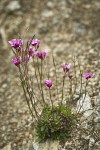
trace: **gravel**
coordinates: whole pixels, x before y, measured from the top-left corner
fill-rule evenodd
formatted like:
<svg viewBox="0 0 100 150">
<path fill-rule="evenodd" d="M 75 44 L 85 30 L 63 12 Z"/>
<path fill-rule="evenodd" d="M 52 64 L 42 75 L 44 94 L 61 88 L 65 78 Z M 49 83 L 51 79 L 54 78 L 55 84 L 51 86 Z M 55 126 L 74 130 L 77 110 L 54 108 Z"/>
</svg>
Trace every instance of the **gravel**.
<svg viewBox="0 0 100 150">
<path fill-rule="evenodd" d="M 83 71 L 87 69 L 95 73 L 95 78 L 90 81 L 88 88 L 88 95 L 91 100 L 91 105 L 95 104 L 94 105 L 93 114 L 86 119 L 81 115 L 77 125 L 77 127 L 73 131 L 70 139 L 64 142 L 58 144 L 59 150 L 66 150 L 70 149 L 74 150 L 80 150 L 82 147 L 82 150 L 99 150 L 100 142 L 99 135 L 100 115 L 99 106 L 100 100 L 99 96 L 100 90 L 99 84 L 100 82 L 99 78 L 100 70 L 100 53 L 99 51 L 100 47 L 99 42 L 100 44 L 100 4 L 99 0 L 86 0 L 82 1 L 78 0 L 63 0 L 53 1 L 43 0 L 41 3 L 41 0 L 33 0 L 35 1 L 27 0 L 16 0 L 12 1 L 4 0 L 0 0 L 0 28 L 3 30 L 0 30 L 0 42 L 1 46 L 0 53 L 0 62 L 1 66 L 0 71 L 0 131 L 0 149 L 4 150 L 8 148 L 8 150 L 12 149 L 15 150 L 32 150 L 31 145 L 34 145 L 34 135 L 32 121 L 30 116 L 28 110 L 24 97 L 22 89 L 18 78 L 17 69 L 9 60 L 13 57 L 11 51 L 7 44 L 7 40 L 18 37 L 20 33 L 23 38 L 26 39 L 31 38 L 35 32 L 37 36 L 41 41 L 41 48 L 46 50 L 46 47 L 49 52 L 53 51 L 58 65 L 63 62 L 71 62 L 71 57 L 75 56 L 80 59 L 81 68 Z M 91 85 L 93 85 L 93 93 L 92 90 Z M 57 143 L 55 142 L 55 147 L 57 147 Z M 76 98 L 77 103 L 78 98 Z"/>
</svg>

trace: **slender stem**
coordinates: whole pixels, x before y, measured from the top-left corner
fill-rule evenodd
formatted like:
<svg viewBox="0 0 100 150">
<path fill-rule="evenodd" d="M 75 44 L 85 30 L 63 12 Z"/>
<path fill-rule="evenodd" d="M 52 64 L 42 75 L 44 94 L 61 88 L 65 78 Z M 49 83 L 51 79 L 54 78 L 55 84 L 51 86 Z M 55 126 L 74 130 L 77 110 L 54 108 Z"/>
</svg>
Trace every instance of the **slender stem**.
<svg viewBox="0 0 100 150">
<path fill-rule="evenodd" d="M 59 101 L 59 100 L 58 87 L 57 74 L 56 69 L 57 71 L 55 61 L 53 53 L 53 50 L 52 52 L 53 64 L 55 69 L 55 73 L 56 83 L 57 97 L 58 97 L 57 101 Z"/>
<path fill-rule="evenodd" d="M 70 98 L 73 99 L 72 87 L 72 80 L 70 78 Z"/>
<path fill-rule="evenodd" d="M 33 57 L 33 65 L 34 65 L 34 70 L 35 70 L 35 77 L 38 85 L 38 88 L 40 92 L 40 94 L 42 97 L 41 88 L 40 88 L 39 80 L 38 80 L 38 75 L 35 67 L 35 62 Z M 41 100 L 40 100 L 37 98 L 41 105 L 43 105 L 41 104 Z M 35 95 L 34 90 L 33 90 L 33 93 Z M 33 89 L 33 88 L 32 88 Z"/>
<path fill-rule="evenodd" d="M 78 65 L 80 72 L 80 79 L 81 77 L 80 84 L 80 90 L 79 99 L 81 97 L 82 91 L 82 72 L 80 66 L 79 59 L 78 61 Z"/>
<path fill-rule="evenodd" d="M 49 87 L 49 91 L 50 99 L 52 107 L 53 109 L 53 103 L 51 93 L 51 89 Z"/>
<path fill-rule="evenodd" d="M 38 99 L 38 96 L 37 98 L 36 94 L 33 89 L 33 83 L 32 85 L 33 81 L 33 78 L 30 78 L 31 84 L 32 92 L 34 96 L 34 100 L 36 98 L 39 103 L 40 101 L 41 106 L 42 104 L 41 103 L 41 99 Z M 40 92 L 41 94 L 41 89 Z"/>
<path fill-rule="evenodd" d="M 32 93 L 30 93 L 29 89 L 31 89 L 28 78 L 27 74 L 25 74 L 27 76 L 25 77 L 25 83 L 24 83 L 24 87 L 26 90 L 28 94 L 31 102 L 31 104 L 34 109 L 34 110 L 36 117 L 38 117 L 38 114 L 37 114 L 36 108 L 35 108 L 35 100 L 34 97 Z M 20 68 L 20 71 L 23 78 L 23 74 Z M 32 96 L 34 100 L 34 104 L 33 104 Z M 31 111 L 33 115 L 32 109 Z M 30 105 L 29 106 L 30 106 Z M 30 107 L 31 108 L 31 107 Z"/>
<path fill-rule="evenodd" d="M 35 98 L 33 94 L 32 93 L 30 99 L 31 97 L 31 102 L 32 106 L 34 109 L 36 117 L 38 118 L 38 114 L 35 106 Z M 33 103 L 32 98 L 33 96 L 34 101 L 34 105 Z"/>
<path fill-rule="evenodd" d="M 40 78 L 41 88 L 43 101 L 45 104 L 44 95 L 43 89 L 42 78 L 43 74 L 42 73 L 43 65 L 43 61 L 41 59 L 41 73 Z"/>
<path fill-rule="evenodd" d="M 43 61 L 41 59 L 41 73 L 40 80 L 42 83 L 42 73 Z"/>
<path fill-rule="evenodd" d="M 69 89 L 70 88 L 69 94 L 70 96 L 70 98 L 68 99 L 73 100 L 73 94 L 72 83 L 72 79 L 70 77 L 70 72 L 68 72 L 68 76 L 70 85 Z"/>
<path fill-rule="evenodd" d="M 77 81 L 76 72 L 76 68 L 75 59 L 74 57 L 73 64 L 74 62 L 74 67 L 75 79 L 75 86 L 73 94 L 75 94 L 77 85 Z"/>
<path fill-rule="evenodd" d="M 28 40 L 27 43 L 25 51 L 28 51 L 28 49 L 31 44 L 31 41 L 29 44 Z M 32 41 L 35 37 L 35 34 L 34 34 L 31 40 Z"/>
<path fill-rule="evenodd" d="M 33 107 L 36 117 L 38 117 L 38 114 L 35 107 L 35 98 L 33 94 L 34 93 L 32 93 L 28 90 L 32 88 L 31 87 L 29 83 L 29 78 L 27 77 L 26 81 L 25 79 L 26 83 L 25 81 L 26 85 L 26 89 L 30 99 L 32 107 Z M 33 101 L 34 99 L 34 103 L 33 105 Z"/>
<path fill-rule="evenodd" d="M 86 90 L 88 84 L 88 80 L 86 80 L 85 90 L 85 94 L 83 98 L 82 104 L 79 109 L 78 113 L 79 113 L 84 103 L 86 96 L 87 92 L 87 88 Z"/>
<path fill-rule="evenodd" d="M 30 88 L 27 82 L 26 82 L 27 87 L 26 88 L 27 89 L 27 93 L 28 93 L 31 103 L 33 109 L 34 109 L 34 112 L 35 112 L 36 117 L 38 117 L 37 111 L 36 111 L 36 108 L 35 108 L 35 99 L 34 99 L 34 96 L 33 93 L 31 94 L 29 90 Z M 34 99 L 34 104 L 33 104 L 33 99 Z M 32 98 L 33 98 L 33 99 Z"/>
<path fill-rule="evenodd" d="M 40 82 L 41 92 L 42 96 L 43 104 L 45 104 L 44 96 L 42 84 L 41 75 L 39 68 L 39 66 L 37 65 L 39 77 L 40 77 Z M 41 71 L 42 69 L 42 59 L 41 61 Z M 37 61 L 38 63 L 38 59 L 37 57 Z"/>
<path fill-rule="evenodd" d="M 48 61 L 49 63 L 49 57 L 47 61 L 46 60 L 47 70 L 47 74 L 48 80 L 50 78 L 49 73 L 49 66 Z"/>
<path fill-rule="evenodd" d="M 22 86 L 26 100 L 28 106 L 30 111 L 30 113 L 32 117 L 32 120 L 34 116 L 30 106 L 29 101 L 27 97 L 26 91 L 23 83 L 23 78 L 22 73 L 20 67 L 19 65 L 19 67 L 20 77 Z"/>
<path fill-rule="evenodd" d="M 33 58 L 33 62 L 35 73 L 35 77 L 37 81 L 38 87 L 38 88 L 40 91 L 41 94 L 41 91 L 38 78 L 37 72 L 35 66 L 35 62 Z"/>
<path fill-rule="evenodd" d="M 64 86 L 65 80 L 65 76 L 64 74 L 63 78 L 62 91 L 62 96 L 61 105 L 63 101 L 64 91 Z"/>
<path fill-rule="evenodd" d="M 16 57 L 17 57 L 16 53 L 12 47 L 11 49 L 13 52 L 15 56 Z"/>
<path fill-rule="evenodd" d="M 30 112 L 32 116 L 33 119 L 34 116 L 29 103 L 27 98 L 25 89 L 23 83 L 22 84 L 22 85 L 24 93 L 28 107 L 29 107 Z"/>
</svg>

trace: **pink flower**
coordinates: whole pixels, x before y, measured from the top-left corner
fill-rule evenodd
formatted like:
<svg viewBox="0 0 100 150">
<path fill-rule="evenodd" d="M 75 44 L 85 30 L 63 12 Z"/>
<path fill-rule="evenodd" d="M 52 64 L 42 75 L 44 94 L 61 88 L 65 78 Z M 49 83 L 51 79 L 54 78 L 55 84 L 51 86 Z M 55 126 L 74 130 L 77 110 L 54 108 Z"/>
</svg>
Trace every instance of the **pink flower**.
<svg viewBox="0 0 100 150">
<path fill-rule="evenodd" d="M 29 43 L 34 46 L 37 45 L 38 48 L 40 44 L 40 40 L 36 39 L 31 39 L 30 38 Z"/>
<path fill-rule="evenodd" d="M 83 76 L 85 79 L 93 78 L 94 76 L 94 74 L 93 73 L 89 73 L 88 70 L 87 70 Z"/>
<path fill-rule="evenodd" d="M 34 48 L 33 47 L 29 47 L 28 52 L 29 56 L 33 56 L 34 54 Z"/>
<path fill-rule="evenodd" d="M 10 47 L 18 48 L 23 44 L 23 40 L 21 39 L 13 39 L 10 41 L 7 42 L 12 46 Z"/>
<path fill-rule="evenodd" d="M 49 80 L 45 80 L 44 83 L 46 86 L 50 88 L 52 85 L 52 81 L 48 79 Z"/>
<path fill-rule="evenodd" d="M 13 58 L 12 59 L 11 61 L 17 66 L 20 64 L 21 60 L 21 58 L 19 57 L 15 58 L 17 57 Z"/>
<path fill-rule="evenodd" d="M 37 57 L 41 59 L 42 60 L 46 57 L 47 53 L 46 51 L 41 51 L 43 52 L 40 51 L 36 51 L 35 53 Z"/>
<path fill-rule="evenodd" d="M 71 64 L 68 64 L 62 63 L 61 66 L 63 68 L 64 72 L 68 72 L 70 70 L 71 66 Z"/>
</svg>

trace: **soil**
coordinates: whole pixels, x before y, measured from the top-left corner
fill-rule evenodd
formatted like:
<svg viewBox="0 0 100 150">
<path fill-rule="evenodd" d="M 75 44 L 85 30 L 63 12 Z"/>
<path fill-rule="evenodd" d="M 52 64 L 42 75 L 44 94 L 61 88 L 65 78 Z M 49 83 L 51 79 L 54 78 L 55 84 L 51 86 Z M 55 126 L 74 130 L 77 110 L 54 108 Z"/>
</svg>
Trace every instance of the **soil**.
<svg viewBox="0 0 100 150">
<path fill-rule="evenodd" d="M 95 79 L 93 80 L 94 90 L 95 95 L 92 97 L 95 101 L 99 94 L 99 82 L 100 64 L 99 62 L 100 56 L 100 1 L 98 0 L 53 0 L 0 0 L 0 67 L 0 128 L 0 149 L 4 148 L 4 147 L 10 143 L 13 150 L 22 150 L 28 149 L 29 144 L 32 142 L 33 138 L 32 134 L 33 132 L 31 125 L 32 121 L 30 116 L 28 110 L 18 76 L 17 69 L 11 62 L 13 55 L 7 41 L 14 38 L 18 38 L 20 36 L 26 40 L 30 38 L 35 34 L 37 38 L 41 40 L 41 48 L 50 51 L 54 51 L 56 58 L 57 63 L 68 60 L 74 56 L 78 57 L 82 66 L 85 70 L 87 69 L 95 73 Z"/>
</svg>

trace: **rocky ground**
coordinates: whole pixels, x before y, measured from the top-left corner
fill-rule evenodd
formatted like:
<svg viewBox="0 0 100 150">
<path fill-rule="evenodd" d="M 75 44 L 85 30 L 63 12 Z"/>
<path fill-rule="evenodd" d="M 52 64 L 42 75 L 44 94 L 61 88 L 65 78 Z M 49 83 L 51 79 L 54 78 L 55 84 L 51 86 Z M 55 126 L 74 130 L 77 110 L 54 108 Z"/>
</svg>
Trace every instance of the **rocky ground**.
<svg viewBox="0 0 100 150">
<path fill-rule="evenodd" d="M 0 65 L 1 63 L 0 72 L 0 135 L 0 149 L 15 150 L 29 150 L 34 149 L 29 146 L 33 143 L 34 139 L 32 135 L 33 131 L 31 125 L 32 121 L 29 115 L 27 106 L 24 100 L 23 92 L 19 81 L 17 71 L 14 65 L 9 61 L 12 57 L 12 53 L 9 47 L 7 42 L 9 39 L 16 38 L 20 35 L 25 39 L 31 38 L 35 32 L 37 36 L 41 41 L 41 46 L 42 48 L 50 51 L 54 51 L 56 58 L 58 64 L 65 60 L 65 61 L 70 60 L 71 57 L 75 55 L 79 57 L 80 62 L 84 69 L 88 69 L 95 73 L 95 77 L 93 81 L 94 94 L 92 95 L 90 90 L 89 98 L 90 97 L 96 106 L 100 105 L 99 90 L 99 86 L 100 60 L 99 62 L 100 56 L 100 6 L 100 1 L 98 0 L 48 0 L 1 0 L 0 3 Z M 96 112 L 94 116 L 95 122 L 95 129 L 92 123 L 91 127 L 91 119 L 89 127 L 93 130 L 85 130 L 82 126 L 86 126 L 86 121 L 81 120 L 82 122 L 79 130 L 74 130 L 72 134 L 73 138 L 74 136 L 73 141 L 69 141 L 65 142 L 66 144 L 61 143 L 56 149 L 62 150 L 67 149 L 74 150 L 99 150 L 99 130 L 100 116 L 99 107 L 97 107 Z M 35 142 L 35 148 L 33 148 L 37 150 L 37 145 Z"/>
</svg>

